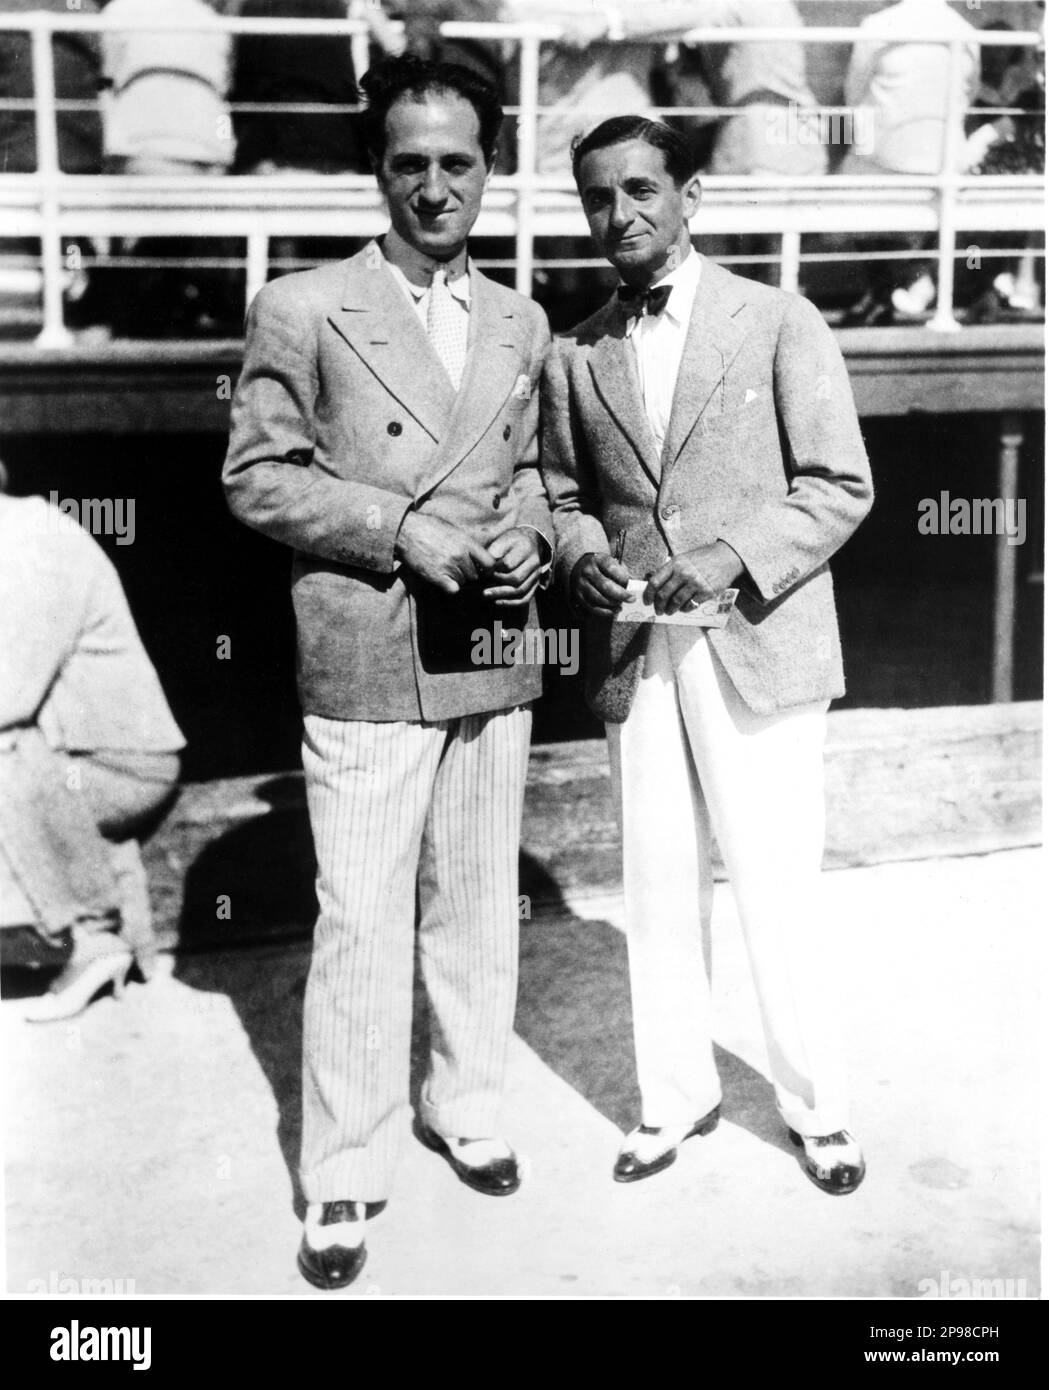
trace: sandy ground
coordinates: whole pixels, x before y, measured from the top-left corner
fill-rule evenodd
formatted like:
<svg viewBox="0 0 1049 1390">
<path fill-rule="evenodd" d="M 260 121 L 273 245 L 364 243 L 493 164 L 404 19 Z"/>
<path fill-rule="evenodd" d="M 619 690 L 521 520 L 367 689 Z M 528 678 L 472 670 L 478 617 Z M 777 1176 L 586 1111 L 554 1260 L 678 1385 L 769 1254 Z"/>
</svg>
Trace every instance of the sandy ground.
<svg viewBox="0 0 1049 1390">
<path fill-rule="evenodd" d="M 521 1000 L 506 1107 L 506 1132 L 526 1160 L 528 1178 L 517 1196 L 494 1201 L 468 1191 L 439 1158 L 408 1137 L 390 1206 L 369 1240 L 369 1265 L 345 1295 L 316 1294 L 298 1278 L 294 1261 L 301 1205 L 293 1174 L 299 1127 L 299 1027 L 308 949 L 301 943 L 171 959 L 167 976 L 98 1003 L 72 1023 L 29 1026 L 16 999 L 4 1002 L 8 1290 L 15 1295 L 57 1289 L 62 1281 L 106 1280 L 135 1293 L 357 1296 L 402 1294 L 657 1297 L 925 1296 L 953 1281 L 1001 1279 L 1005 1293 L 1039 1294 L 1037 988 L 1042 911 L 1040 851 L 1017 852 L 855 869 L 827 874 L 831 945 L 841 970 L 855 1098 L 854 1128 L 864 1141 L 870 1173 L 855 1196 L 831 1200 L 806 1182 L 774 1111 L 753 995 L 730 892 L 718 886 L 714 935 L 719 1061 L 725 1087 L 724 1122 L 711 1137 L 688 1142 L 671 1170 L 638 1185 L 616 1185 L 609 1174 L 620 1131 L 637 1121 L 620 901 L 613 897 L 573 901 L 565 912 L 523 923 Z"/>
</svg>

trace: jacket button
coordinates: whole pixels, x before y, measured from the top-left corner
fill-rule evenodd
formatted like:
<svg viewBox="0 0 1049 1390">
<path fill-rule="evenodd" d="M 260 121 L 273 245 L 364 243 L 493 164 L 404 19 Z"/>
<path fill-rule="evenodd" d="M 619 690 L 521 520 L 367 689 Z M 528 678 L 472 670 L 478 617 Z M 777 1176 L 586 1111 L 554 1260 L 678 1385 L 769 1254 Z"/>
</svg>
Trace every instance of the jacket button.
<svg viewBox="0 0 1049 1390">
<path fill-rule="evenodd" d="M 501 494 L 497 493 L 493 495 L 492 504 L 493 508 L 497 509 L 500 507 L 502 499 Z"/>
<path fill-rule="evenodd" d="M 509 440 L 511 436 L 512 431 L 510 425 L 505 425 L 503 432 L 503 436 L 504 440 Z"/>
<path fill-rule="evenodd" d="M 388 435 L 395 437 L 401 435 L 403 428 L 402 424 L 397 421 L 391 421 L 387 427 Z"/>
<path fill-rule="evenodd" d="M 677 515 L 679 508 L 677 505 L 672 504 L 664 506 L 661 510 L 661 516 L 667 521 Z"/>
</svg>

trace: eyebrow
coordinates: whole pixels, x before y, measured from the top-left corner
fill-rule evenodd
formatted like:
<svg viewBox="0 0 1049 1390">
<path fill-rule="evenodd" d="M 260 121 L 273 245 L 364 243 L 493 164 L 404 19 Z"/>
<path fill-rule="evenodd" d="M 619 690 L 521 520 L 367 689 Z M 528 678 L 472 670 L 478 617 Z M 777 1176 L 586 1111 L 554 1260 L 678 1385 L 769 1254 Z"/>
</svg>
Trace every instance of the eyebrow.
<svg viewBox="0 0 1049 1390">
<path fill-rule="evenodd" d="M 462 151 L 446 151 L 435 157 L 442 162 L 451 161 L 464 161 L 471 162 L 483 158 L 481 152 Z M 408 150 L 393 154 L 389 156 L 391 163 L 406 161 L 418 161 L 429 164 L 432 156 L 425 152 Z"/>
</svg>

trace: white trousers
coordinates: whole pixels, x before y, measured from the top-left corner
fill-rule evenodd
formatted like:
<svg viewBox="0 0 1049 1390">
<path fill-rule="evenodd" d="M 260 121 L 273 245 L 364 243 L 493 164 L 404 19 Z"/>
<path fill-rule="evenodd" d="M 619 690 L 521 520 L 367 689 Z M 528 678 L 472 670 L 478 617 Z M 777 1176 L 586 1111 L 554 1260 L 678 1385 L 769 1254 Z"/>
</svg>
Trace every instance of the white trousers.
<svg viewBox="0 0 1049 1390">
<path fill-rule="evenodd" d="M 832 1133 L 848 1125 L 845 1075 L 833 1023 L 836 1000 L 820 938 L 819 899 L 824 827 L 823 766 L 826 702 L 765 716 L 754 714 L 740 698 L 702 631 L 656 625 L 650 636 L 643 676 L 626 723 L 607 726 L 614 786 L 622 817 L 624 889 L 636 1055 L 645 1125 L 691 1124 L 721 1101 L 721 1088 L 713 1057 L 710 987 L 711 840 L 716 835 L 735 895 L 755 983 L 778 1107 L 787 1125 L 808 1136 Z"/>
<path fill-rule="evenodd" d="M 421 1118 L 442 1135 L 478 1138 L 499 1135 L 499 1108 L 516 1001 L 518 932 L 517 887 L 520 826 L 531 723 L 530 708 L 518 708 L 434 723 L 337 721 L 311 715 L 305 718 L 303 757 L 309 810 L 318 863 L 319 912 L 304 1008 L 304 1091 L 301 1177 L 308 1202 L 388 1198 L 397 1153 L 410 1119 L 409 1082 L 417 902 L 420 964 L 430 1012 L 430 1064 L 421 1099 Z"/>
</svg>

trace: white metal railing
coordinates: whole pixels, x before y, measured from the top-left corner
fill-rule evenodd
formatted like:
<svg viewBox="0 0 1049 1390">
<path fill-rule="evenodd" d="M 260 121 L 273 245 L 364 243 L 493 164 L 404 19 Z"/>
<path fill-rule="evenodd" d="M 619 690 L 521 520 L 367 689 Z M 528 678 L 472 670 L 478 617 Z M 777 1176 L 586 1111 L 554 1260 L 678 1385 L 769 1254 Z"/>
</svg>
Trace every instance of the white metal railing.
<svg viewBox="0 0 1049 1390">
<path fill-rule="evenodd" d="M 58 166 L 57 111 L 83 105 L 56 101 L 52 37 L 57 32 L 183 31 L 194 26 L 158 16 L 134 25 L 96 16 L 31 12 L 0 16 L 0 31 L 27 31 L 31 37 L 37 167 L 34 174 L 0 175 L 0 236 L 39 239 L 44 292 L 40 346 L 66 346 L 70 337 L 62 319 L 63 238 L 73 236 L 238 236 L 247 241 L 246 288 L 249 301 L 268 276 L 270 236 L 366 236 L 380 233 L 387 223 L 377 189 L 369 176 L 168 178 L 62 174 Z M 973 176 L 958 173 L 958 136 L 965 113 L 958 102 L 964 50 L 980 46 L 1035 47 L 1043 41 L 1036 32 L 980 31 L 940 38 L 901 29 L 894 42 L 943 43 L 951 52 L 945 132 L 940 171 L 927 175 L 782 177 L 704 176 L 704 230 L 710 233 L 763 233 L 780 238 L 780 284 L 796 289 L 801 262 L 836 259 L 833 254 L 801 255 L 803 232 L 923 232 L 937 235 L 938 282 L 936 310 L 929 327 L 943 332 L 959 328 L 952 308 L 958 232 L 1034 232 L 1042 229 L 1043 176 Z M 538 121 L 552 109 L 539 105 L 541 45 L 561 37 L 557 25 L 447 22 L 440 27 L 446 37 L 508 41 L 517 45 L 520 103 L 505 109 L 517 119 L 517 171 L 494 177 L 477 230 L 479 235 L 513 238 L 516 286 L 531 293 L 539 237 L 586 237 L 586 227 L 569 173 L 557 179 L 536 173 Z M 363 20 L 245 19 L 214 15 L 208 33 L 349 35 L 358 73 L 367 67 L 369 25 Z M 855 41 L 856 28 L 732 29 L 731 43 L 782 41 L 823 44 Z M 698 28 L 681 37 L 681 42 L 725 44 L 726 29 Z M 654 113 L 712 115 L 729 113 L 716 107 L 651 108 Z"/>
</svg>

